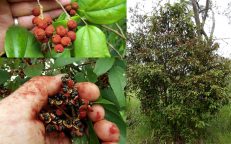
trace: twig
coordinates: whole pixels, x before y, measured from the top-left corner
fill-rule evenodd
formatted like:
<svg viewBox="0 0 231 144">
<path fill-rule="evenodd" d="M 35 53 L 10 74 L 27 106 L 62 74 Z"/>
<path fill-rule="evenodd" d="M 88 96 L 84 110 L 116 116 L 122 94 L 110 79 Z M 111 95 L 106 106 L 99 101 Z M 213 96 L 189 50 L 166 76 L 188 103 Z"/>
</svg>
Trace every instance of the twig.
<svg viewBox="0 0 231 144">
<path fill-rule="evenodd" d="M 118 23 L 116 23 L 117 28 L 119 29 L 121 34 L 126 38 L 125 34 L 124 34 L 122 29 Z"/>
<path fill-rule="evenodd" d="M 115 51 L 117 51 L 115 52 L 119 55 L 122 60 L 123 58 L 123 57 L 115 47 L 114 49 L 114 47 L 111 43 L 107 42 L 108 45 Z"/>
<path fill-rule="evenodd" d="M 122 35 L 117 31 L 105 25 L 100 25 L 103 27 L 113 32 L 125 40 L 127 40 L 125 39 L 127 38 Z"/>
<path fill-rule="evenodd" d="M 50 44 L 48 41 L 48 46 L 50 57 L 52 57 Z"/>
<path fill-rule="evenodd" d="M 37 0 L 37 2 L 40 8 L 40 15 L 42 19 L 44 18 L 43 11 L 43 7 L 40 2 L 40 0 Z"/>
<path fill-rule="evenodd" d="M 56 0 L 56 1 L 60 6 L 65 13 L 68 18 L 69 21 L 71 18 L 67 11 L 65 9 L 59 0 Z"/>
<path fill-rule="evenodd" d="M 86 21 L 77 13 L 76 16 L 77 14 L 80 18 L 85 24 L 86 25 L 88 25 Z"/>
</svg>

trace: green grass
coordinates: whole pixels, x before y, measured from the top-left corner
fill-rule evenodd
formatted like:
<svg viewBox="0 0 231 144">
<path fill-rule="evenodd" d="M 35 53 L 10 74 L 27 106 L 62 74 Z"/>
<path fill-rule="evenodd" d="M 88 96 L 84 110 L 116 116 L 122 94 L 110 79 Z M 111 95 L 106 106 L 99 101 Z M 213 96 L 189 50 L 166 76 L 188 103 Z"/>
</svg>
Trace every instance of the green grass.
<svg viewBox="0 0 231 144">
<path fill-rule="evenodd" d="M 231 144 L 231 105 L 226 105 L 228 106 L 224 106 L 215 118 L 210 122 L 210 126 L 207 129 L 207 133 L 204 141 L 205 141 L 206 144 Z"/>
<path fill-rule="evenodd" d="M 127 117 L 128 128 L 127 133 L 127 144 L 152 144 L 154 140 L 154 136 L 152 135 L 153 131 L 154 130 L 150 129 L 150 125 L 149 118 L 143 114 L 142 113 L 140 109 L 140 102 L 137 98 L 133 97 L 129 97 L 127 107 L 128 108 L 126 113 Z M 209 126 L 210 127 L 207 127 L 204 139 L 200 142 L 204 142 L 201 144 L 231 144 L 231 103 L 230 105 L 224 106 L 213 120 L 210 121 Z"/>
<path fill-rule="evenodd" d="M 149 120 L 140 110 L 140 101 L 137 99 L 133 97 L 129 97 L 127 107 L 127 121 L 128 125 L 127 134 L 127 144 L 151 144 L 152 138 L 152 131 L 150 128 Z"/>
</svg>

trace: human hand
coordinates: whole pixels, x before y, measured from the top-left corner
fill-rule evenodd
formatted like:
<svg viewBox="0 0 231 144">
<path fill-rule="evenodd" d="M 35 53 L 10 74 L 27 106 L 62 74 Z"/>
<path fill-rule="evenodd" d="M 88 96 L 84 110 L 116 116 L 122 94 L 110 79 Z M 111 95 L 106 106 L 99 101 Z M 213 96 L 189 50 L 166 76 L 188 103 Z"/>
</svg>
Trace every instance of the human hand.
<svg viewBox="0 0 231 144">
<path fill-rule="evenodd" d="M 0 101 L 0 121 L 1 125 L 0 130 L 0 144 L 9 144 L 13 143 L 24 144 L 67 144 L 71 143 L 69 138 L 58 133 L 53 133 L 49 134 L 45 132 L 45 128 L 43 123 L 38 119 L 38 115 L 41 109 L 46 105 L 48 100 L 48 96 L 52 96 L 58 92 L 61 86 L 61 77 L 64 75 L 58 75 L 53 77 L 49 76 L 43 76 L 35 77 L 31 79 L 9 96 L 4 99 Z M 117 142 L 109 142 L 112 141 L 118 141 L 119 135 L 119 130 L 115 128 L 115 125 L 106 120 L 102 120 L 94 123 L 94 127 L 96 134 L 107 142 L 102 143 L 105 144 L 117 144 Z M 98 88 L 94 86 L 89 86 L 85 83 L 76 84 L 80 96 L 90 100 L 96 100 L 97 95 L 90 95 L 93 97 L 89 98 L 89 91 L 97 91 Z M 97 115 L 91 114 L 89 112 L 89 118 L 94 121 Z M 104 115 L 104 112 L 100 111 L 99 115 Z M 97 108 L 95 110 L 97 113 Z"/>
<path fill-rule="evenodd" d="M 33 27 L 32 23 L 32 19 L 33 17 L 31 13 L 32 9 L 37 6 L 37 1 L 35 0 L 0 0 L 0 55 L 4 50 L 4 44 L 5 34 L 9 26 L 13 25 L 14 19 L 15 18 L 17 18 L 20 26 L 30 29 Z M 40 0 L 44 8 L 44 15 L 47 16 L 49 15 L 50 16 L 53 18 L 55 18 L 59 16 L 62 12 L 61 8 L 60 7 L 55 1 L 56 0 Z M 64 5 L 68 4 L 72 1 L 70 0 L 60 0 L 60 2 Z"/>
</svg>

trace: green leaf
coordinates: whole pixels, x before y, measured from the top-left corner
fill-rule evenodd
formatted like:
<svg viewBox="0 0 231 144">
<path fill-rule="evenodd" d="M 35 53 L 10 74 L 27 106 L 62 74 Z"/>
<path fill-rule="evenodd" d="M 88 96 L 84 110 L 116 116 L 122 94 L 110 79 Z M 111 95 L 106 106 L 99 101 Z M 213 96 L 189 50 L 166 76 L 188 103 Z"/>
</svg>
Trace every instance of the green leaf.
<svg viewBox="0 0 231 144">
<path fill-rule="evenodd" d="M 97 136 L 94 131 L 92 122 L 89 120 L 87 122 L 89 133 L 89 144 L 100 144 L 99 140 Z"/>
<path fill-rule="evenodd" d="M 102 105 L 104 108 L 106 113 L 105 115 L 105 119 L 109 120 L 109 121 L 113 122 L 117 125 L 120 130 L 120 139 L 119 144 L 125 144 L 126 142 L 126 124 L 123 119 L 119 111 L 116 107 L 116 106 L 108 104 L 102 104 Z"/>
<path fill-rule="evenodd" d="M 114 105 L 115 104 L 105 99 L 101 98 L 95 102 L 93 103 L 96 104 L 110 104 Z"/>
<path fill-rule="evenodd" d="M 65 58 L 59 57 L 61 58 L 57 58 L 54 63 L 51 67 L 53 68 L 57 68 L 65 66 L 73 63 L 76 62 L 80 61 L 80 59 L 72 58 Z"/>
<path fill-rule="evenodd" d="M 77 137 L 73 138 L 73 144 L 87 144 L 88 142 L 88 140 L 86 135 L 85 135 L 81 137 Z"/>
<path fill-rule="evenodd" d="M 115 58 L 102 58 L 97 60 L 94 70 L 94 73 L 98 76 L 99 76 L 105 73 L 110 69 L 111 69 L 115 61 Z"/>
<path fill-rule="evenodd" d="M 54 27 L 60 26 L 61 25 L 65 27 L 67 27 L 67 24 L 68 20 L 65 14 L 65 13 L 61 15 L 60 16 L 53 24 Z M 71 19 L 76 21 L 78 24 L 81 20 L 79 16 L 74 16 L 72 17 L 71 18 Z"/>
<path fill-rule="evenodd" d="M 78 0 L 78 1 L 80 8 L 79 12 L 84 15 L 87 19 L 89 21 L 93 23 L 100 24 L 110 24 L 114 23 L 123 18 L 126 16 L 126 0 Z"/>
<path fill-rule="evenodd" d="M 93 72 L 93 68 L 89 67 L 86 67 L 86 70 L 87 74 L 86 74 L 88 81 L 93 83 L 97 82 L 97 75 Z"/>
<path fill-rule="evenodd" d="M 87 80 L 84 73 L 80 72 L 77 72 L 75 75 L 74 79 L 78 82 L 86 82 Z"/>
<path fill-rule="evenodd" d="M 21 27 L 15 26 L 13 26 L 9 28 L 6 34 L 5 41 L 5 50 L 7 57 L 12 58 L 22 58 L 26 57 L 31 58 L 38 58 L 43 57 L 43 55 L 41 51 L 41 46 L 40 44 L 33 35 L 33 34 L 26 29 Z"/>
<path fill-rule="evenodd" d="M 49 52 L 47 52 L 46 57 L 48 57 L 51 58 L 49 57 L 56 58 L 61 58 L 59 57 L 66 58 L 70 58 L 71 56 L 71 50 L 66 48 L 65 48 L 64 52 L 60 53 L 56 53 L 52 48 L 51 53 Z"/>
<path fill-rule="evenodd" d="M 10 75 L 7 71 L 3 70 L 0 70 L 0 84 L 4 84 L 9 78 L 10 80 Z"/>
<path fill-rule="evenodd" d="M 117 98 L 114 93 L 111 87 L 107 87 L 109 88 L 101 89 L 100 91 L 102 98 L 106 100 L 111 102 L 116 105 L 118 109 L 121 109 L 121 107 L 117 99 Z"/>
<path fill-rule="evenodd" d="M 44 64 L 40 63 L 41 64 L 37 64 L 26 67 L 24 71 L 25 75 L 29 77 L 37 76 L 41 75 L 44 68 Z"/>
<path fill-rule="evenodd" d="M 75 48 L 74 49 L 74 53 L 75 57 L 110 57 L 110 54 L 107 46 L 105 34 L 98 28 L 96 26 L 92 26 L 88 25 L 81 28 L 77 31 L 77 38 L 75 42 L 74 43 Z"/>
<path fill-rule="evenodd" d="M 125 107 L 126 103 L 125 105 L 125 100 L 124 89 L 126 85 L 125 70 L 118 66 L 113 66 L 113 67 L 109 72 L 109 82 L 115 94 L 115 96 L 116 96 L 121 108 L 124 107 Z"/>
</svg>

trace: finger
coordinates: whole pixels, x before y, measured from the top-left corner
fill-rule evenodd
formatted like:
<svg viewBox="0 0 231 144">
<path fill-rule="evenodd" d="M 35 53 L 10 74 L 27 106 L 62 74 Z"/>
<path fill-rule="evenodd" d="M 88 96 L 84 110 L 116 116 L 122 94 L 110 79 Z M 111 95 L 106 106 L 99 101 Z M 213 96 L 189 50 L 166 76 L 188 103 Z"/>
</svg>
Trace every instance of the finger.
<svg viewBox="0 0 231 144">
<path fill-rule="evenodd" d="M 94 130 L 96 134 L 102 141 L 107 142 L 117 142 L 119 141 L 120 133 L 119 128 L 116 126 L 117 125 L 109 121 L 105 120 L 103 120 L 96 122 L 94 125 Z"/>
<path fill-rule="evenodd" d="M 4 43 L 5 35 L 7 28 L 13 24 L 13 20 L 10 8 L 8 4 L 7 0 L 0 0 L 0 53 L 4 51 Z"/>
<path fill-rule="evenodd" d="M 46 144 L 71 144 L 71 142 L 69 138 L 64 135 L 64 133 L 61 133 L 54 132 L 46 134 L 45 141 Z"/>
<path fill-rule="evenodd" d="M 105 115 L 105 111 L 103 107 L 101 105 L 95 104 L 97 105 L 93 105 L 92 108 L 93 111 L 89 111 L 88 113 L 88 117 L 94 122 L 96 122 L 104 119 Z"/>
<path fill-rule="evenodd" d="M 32 29 L 33 28 L 32 19 L 35 17 L 31 15 L 29 16 L 23 16 L 18 18 L 19 25 L 29 29 Z M 58 10 L 54 10 L 47 12 L 44 13 L 45 18 L 47 16 L 51 16 L 53 19 L 58 17 L 62 12 L 62 10 L 60 9 L 56 9 Z"/>
<path fill-rule="evenodd" d="M 64 75 L 59 75 L 55 76 L 41 76 L 35 77 L 31 79 L 9 96 L 1 101 L 0 102 L 0 106 L 9 112 L 18 114 L 20 111 L 20 116 L 23 118 L 30 118 L 34 119 L 37 114 L 47 102 L 48 96 L 48 95 L 52 95 L 58 92 L 61 86 L 61 77 Z M 12 103 L 14 106 L 14 108 L 11 108 Z"/>
<path fill-rule="evenodd" d="M 35 1 L 31 2 L 27 2 L 13 3 L 11 5 L 11 9 L 13 16 L 13 17 L 17 17 L 31 15 L 31 10 L 32 12 L 33 8 L 38 6 L 37 2 Z M 44 13 L 46 11 L 48 11 L 60 8 L 60 6 L 54 1 L 41 1 L 41 5 L 43 6 Z M 61 5 L 66 5 L 70 3 L 72 1 L 70 0 L 61 0 L 59 1 L 63 4 Z"/>
<path fill-rule="evenodd" d="M 83 99 L 84 99 L 94 102 L 92 101 L 96 101 L 99 98 L 100 94 L 100 90 L 99 90 L 98 86 L 93 83 L 87 82 L 83 82 L 81 83 L 77 83 L 75 86 L 77 89 L 79 93 L 79 96 Z"/>
<path fill-rule="evenodd" d="M 104 143 L 100 143 L 103 144 L 119 144 L 116 142 L 102 142 Z"/>
</svg>

